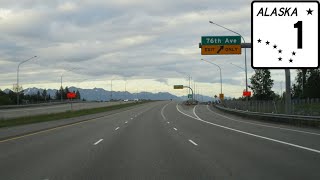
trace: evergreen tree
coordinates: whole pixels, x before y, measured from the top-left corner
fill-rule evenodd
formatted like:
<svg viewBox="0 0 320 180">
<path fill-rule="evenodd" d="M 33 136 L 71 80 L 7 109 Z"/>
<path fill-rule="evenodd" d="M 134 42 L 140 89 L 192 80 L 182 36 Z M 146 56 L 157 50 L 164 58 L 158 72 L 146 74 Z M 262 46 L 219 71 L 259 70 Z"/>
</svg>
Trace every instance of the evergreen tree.
<svg viewBox="0 0 320 180">
<path fill-rule="evenodd" d="M 67 94 L 71 91 L 69 91 L 68 87 L 66 87 L 63 94 L 63 99 L 68 99 L 67 96 Z"/>
<path fill-rule="evenodd" d="M 300 70 L 297 70 L 297 76 L 295 81 L 296 81 L 292 88 L 293 97 L 296 98 L 320 98 L 320 69 L 304 69 Z"/>
<path fill-rule="evenodd" d="M 80 101 L 81 97 L 80 93 L 77 89 L 76 94 L 76 99 L 79 99 Z"/>
<path fill-rule="evenodd" d="M 274 96 L 274 92 L 272 90 L 273 84 L 274 84 L 272 79 L 271 78 L 271 74 L 269 70 L 267 69 L 257 69 L 256 68 L 255 73 L 250 79 L 252 86 L 249 87 L 253 90 L 253 99 L 262 100 L 272 100 Z"/>
<path fill-rule="evenodd" d="M 40 99 L 41 101 L 40 97 L 41 99 L 40 91 L 38 89 L 36 97 L 37 101 L 38 103 Z"/>
<path fill-rule="evenodd" d="M 42 92 L 42 97 L 44 100 L 45 102 L 47 99 L 47 90 L 45 88 Z"/>
<path fill-rule="evenodd" d="M 59 91 L 57 90 L 55 94 L 55 99 L 57 100 L 61 98 L 61 90 Z"/>
</svg>

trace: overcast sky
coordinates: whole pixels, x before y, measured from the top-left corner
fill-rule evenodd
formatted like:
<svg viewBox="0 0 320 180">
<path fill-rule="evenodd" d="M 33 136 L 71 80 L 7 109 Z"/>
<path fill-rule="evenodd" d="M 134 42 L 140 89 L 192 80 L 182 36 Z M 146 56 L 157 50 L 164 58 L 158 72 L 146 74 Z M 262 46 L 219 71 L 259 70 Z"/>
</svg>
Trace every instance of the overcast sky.
<svg viewBox="0 0 320 180">
<path fill-rule="evenodd" d="M 57 1 L 49 0 L 0 0 L 0 89 L 12 88 L 17 80 L 17 67 L 20 62 L 36 55 L 37 57 L 25 63 L 20 66 L 20 84 L 24 87 L 59 88 L 61 75 L 63 79 L 63 86 L 75 86 L 83 88 L 102 88 L 110 90 L 111 79 L 113 79 L 113 90 L 123 91 L 126 83 L 127 90 L 131 92 L 149 91 L 154 92 L 166 91 L 176 95 L 185 95 L 187 90 L 173 90 L 173 84 L 188 84 L 187 79 L 189 74 L 201 93 L 211 96 L 220 92 L 219 75 L 218 67 L 199 60 L 202 58 L 211 61 L 221 66 L 223 79 L 223 91 L 225 96 L 240 97 L 245 86 L 245 71 L 231 64 L 244 67 L 244 48 L 241 55 L 207 56 L 202 56 L 198 45 L 203 35 L 236 35 L 231 32 L 209 23 L 210 20 L 235 31 L 241 34 L 247 42 L 251 42 L 251 34 L 250 0 L 150 0 L 83 0 L 73 1 L 61 0 Z M 284 91 L 284 70 L 274 70 L 271 77 L 275 80 L 274 91 L 280 92 L 281 81 Z M 248 79 L 254 72 L 251 66 L 251 50 L 247 48 Z M 293 82 L 295 72 L 291 69 Z"/>
</svg>

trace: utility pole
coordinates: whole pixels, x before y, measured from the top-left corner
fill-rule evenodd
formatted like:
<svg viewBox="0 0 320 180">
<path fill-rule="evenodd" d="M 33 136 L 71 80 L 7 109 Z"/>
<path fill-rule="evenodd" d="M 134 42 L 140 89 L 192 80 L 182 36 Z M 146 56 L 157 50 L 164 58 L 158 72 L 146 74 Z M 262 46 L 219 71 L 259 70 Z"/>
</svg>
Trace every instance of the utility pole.
<svg viewBox="0 0 320 180">
<path fill-rule="evenodd" d="M 280 97 L 283 98 L 282 85 L 282 80 L 280 83 L 280 89 L 281 89 L 280 93 Z"/>
<path fill-rule="evenodd" d="M 195 82 L 193 82 L 194 95 L 193 99 L 194 98 L 195 101 L 196 99 L 195 100 L 196 97 L 196 91 L 195 86 Z"/>
<path fill-rule="evenodd" d="M 191 84 L 190 85 L 191 77 L 189 74 L 188 78 L 189 76 L 189 88 Z M 188 89 L 188 96 L 190 93 L 190 89 Z"/>
<path fill-rule="evenodd" d="M 127 81 L 125 79 L 125 99 L 127 99 L 127 95 L 126 88 Z"/>
<path fill-rule="evenodd" d="M 285 110 L 286 110 L 286 114 L 290 114 L 289 115 L 293 112 L 290 111 L 292 110 L 291 105 L 291 86 L 290 71 L 289 69 L 285 69 L 285 73 L 286 87 L 285 107 L 286 107 Z"/>
<path fill-rule="evenodd" d="M 26 60 L 22 61 L 18 64 L 17 71 L 17 105 L 19 105 L 19 97 L 20 93 L 19 82 L 19 71 L 20 65 L 32 59 L 37 57 L 38 56 L 34 56 Z"/>
<path fill-rule="evenodd" d="M 112 99 L 112 78 L 111 81 L 111 93 L 110 102 Z"/>
</svg>

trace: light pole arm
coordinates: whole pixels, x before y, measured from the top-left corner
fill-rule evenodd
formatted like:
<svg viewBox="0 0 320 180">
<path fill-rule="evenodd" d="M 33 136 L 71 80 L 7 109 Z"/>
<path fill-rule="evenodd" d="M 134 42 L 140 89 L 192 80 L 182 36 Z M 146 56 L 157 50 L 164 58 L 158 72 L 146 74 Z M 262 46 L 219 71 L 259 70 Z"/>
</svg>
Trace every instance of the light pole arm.
<svg viewBox="0 0 320 180">
<path fill-rule="evenodd" d="M 194 97 L 194 93 L 192 88 L 188 86 L 182 86 L 185 88 L 189 88 L 191 90 L 192 94 L 192 101 Z"/>
<path fill-rule="evenodd" d="M 214 24 L 220 27 L 232 32 L 238 35 L 243 39 L 244 43 L 246 43 L 245 40 L 241 34 L 230 29 L 220 25 L 211 21 L 209 21 L 209 23 Z"/>
<path fill-rule="evenodd" d="M 246 69 L 242 67 L 232 63 L 229 63 L 243 70 L 244 70 Z"/>
<path fill-rule="evenodd" d="M 200 60 L 202 60 L 213 65 L 217 66 L 219 68 L 220 74 L 220 80 L 221 92 L 220 92 L 222 95 L 222 76 L 221 67 L 218 65 L 209 61 L 202 59 Z"/>
<path fill-rule="evenodd" d="M 238 35 L 243 39 L 244 43 L 246 43 L 245 40 L 241 34 L 230 29 L 220 25 L 211 21 L 208 22 L 215 25 L 216 25 L 222 28 L 232 32 Z M 247 80 L 248 82 L 247 77 L 247 68 L 246 53 L 246 47 L 245 49 L 245 67 L 246 81 L 246 91 L 248 91 L 248 84 Z M 248 98 L 247 99 L 248 101 Z"/>
<path fill-rule="evenodd" d="M 32 59 L 37 57 L 38 56 L 34 56 L 26 60 L 22 61 L 18 64 L 17 71 L 17 88 L 16 86 L 17 90 L 17 105 L 19 105 L 19 71 L 20 65 Z"/>
</svg>

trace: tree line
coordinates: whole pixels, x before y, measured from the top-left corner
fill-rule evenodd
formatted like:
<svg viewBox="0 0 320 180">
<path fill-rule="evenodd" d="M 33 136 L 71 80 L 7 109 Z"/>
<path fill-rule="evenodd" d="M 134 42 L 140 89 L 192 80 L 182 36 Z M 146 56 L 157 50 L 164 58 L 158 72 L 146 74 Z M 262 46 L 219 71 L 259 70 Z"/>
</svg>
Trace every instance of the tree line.
<svg viewBox="0 0 320 180">
<path fill-rule="evenodd" d="M 291 88 L 291 96 L 293 99 L 314 98 L 320 98 L 320 69 L 297 69 L 297 75 L 293 84 Z M 256 69 L 254 75 L 250 78 L 251 86 L 248 87 L 253 91 L 253 96 L 249 99 L 258 100 L 280 100 L 284 98 L 284 95 L 276 94 L 272 89 L 274 82 L 271 78 L 271 72 L 267 69 Z M 245 99 L 244 97 L 239 99 Z"/>
<path fill-rule="evenodd" d="M 64 90 L 61 86 L 60 90 L 56 90 L 55 95 L 55 99 L 61 99 L 61 97 L 63 101 L 64 100 L 68 99 L 67 96 L 68 93 L 72 91 L 69 91 L 69 89 L 67 86 Z M 75 93 L 76 93 L 76 98 L 74 98 L 80 100 L 81 98 L 80 92 L 77 90 L 72 92 Z"/>
<path fill-rule="evenodd" d="M 33 104 L 38 103 L 49 102 L 55 100 L 61 100 L 61 96 L 63 101 L 67 99 L 67 93 L 69 93 L 70 92 L 68 87 L 64 88 L 66 89 L 61 88 L 61 89 L 56 91 L 54 97 L 51 97 L 51 96 L 45 88 L 41 93 L 38 89 L 37 93 L 29 95 L 25 95 L 22 90 L 21 92 L 20 90 L 19 97 L 19 104 Z M 3 91 L 0 88 L 0 105 L 13 105 L 17 104 L 17 92 L 15 92 L 11 90 L 7 93 Z M 80 100 L 81 98 L 80 92 L 77 89 L 77 91 L 73 93 L 76 93 L 76 99 Z"/>
</svg>

